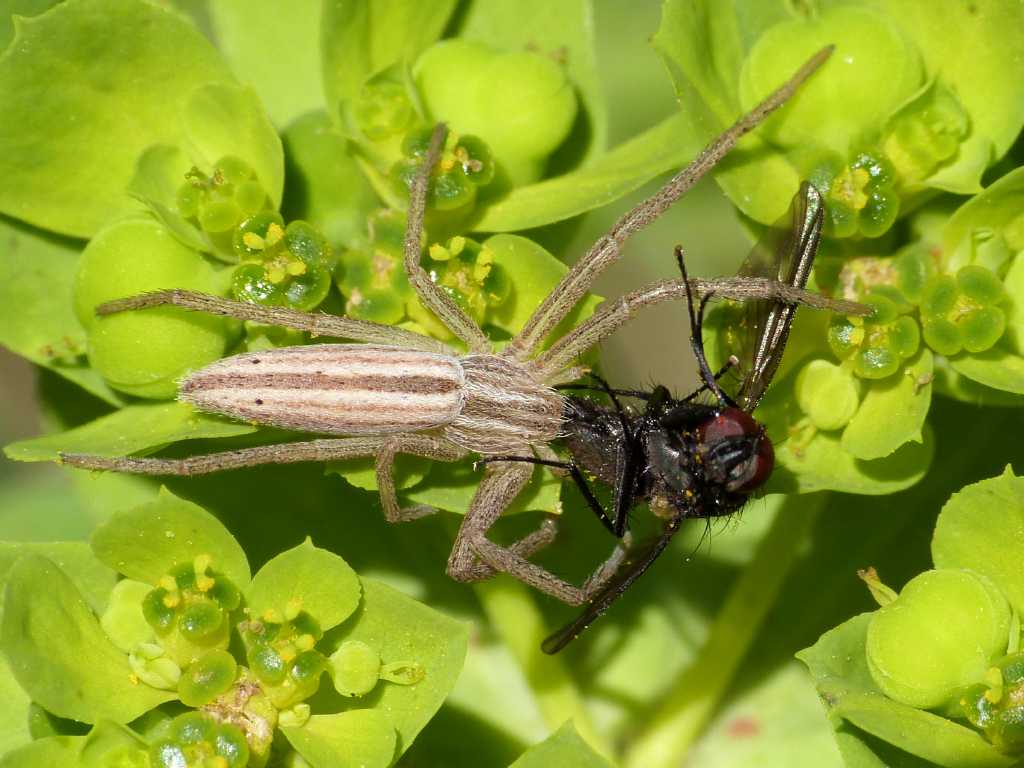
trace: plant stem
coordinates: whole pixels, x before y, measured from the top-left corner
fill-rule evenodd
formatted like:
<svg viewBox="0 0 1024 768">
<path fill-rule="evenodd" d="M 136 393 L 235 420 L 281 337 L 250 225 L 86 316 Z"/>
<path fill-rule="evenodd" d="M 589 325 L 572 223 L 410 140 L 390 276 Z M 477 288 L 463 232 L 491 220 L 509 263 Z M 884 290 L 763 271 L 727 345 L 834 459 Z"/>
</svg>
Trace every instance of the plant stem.
<svg viewBox="0 0 1024 768">
<path fill-rule="evenodd" d="M 748 565 L 735 582 L 724 605 L 712 624 L 705 645 L 691 665 L 684 670 L 668 690 L 667 696 L 629 749 L 622 763 L 625 768 L 668 768 L 680 765 L 689 749 L 716 710 L 759 631 L 765 617 L 779 595 L 779 590 L 810 530 L 825 499 L 825 493 L 791 498 L 782 505 Z"/>
<path fill-rule="evenodd" d="M 540 649 L 541 642 L 548 633 L 531 593 L 524 585 L 510 578 L 500 576 L 475 585 L 475 589 L 489 620 L 517 661 L 535 698 L 545 722 L 553 732 L 571 718 L 578 733 L 596 751 L 606 756 L 612 756 L 611 747 L 594 728 L 584 708 L 582 697 L 562 662 L 561 657 L 544 654 Z"/>
</svg>

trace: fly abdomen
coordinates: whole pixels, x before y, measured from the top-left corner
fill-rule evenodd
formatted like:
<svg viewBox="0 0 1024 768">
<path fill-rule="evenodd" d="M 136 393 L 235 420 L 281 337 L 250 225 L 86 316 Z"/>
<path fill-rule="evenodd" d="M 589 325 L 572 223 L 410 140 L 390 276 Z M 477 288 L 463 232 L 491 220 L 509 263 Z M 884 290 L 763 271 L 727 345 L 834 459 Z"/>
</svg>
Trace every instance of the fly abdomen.
<svg viewBox="0 0 1024 768">
<path fill-rule="evenodd" d="M 465 398 L 463 368 L 456 358 L 397 347 L 358 344 L 324 344 L 290 347 L 227 357 L 192 374 L 182 382 L 179 397 L 200 409 L 266 425 L 322 434 L 361 435 L 418 431 L 448 424 L 461 412 Z"/>
</svg>

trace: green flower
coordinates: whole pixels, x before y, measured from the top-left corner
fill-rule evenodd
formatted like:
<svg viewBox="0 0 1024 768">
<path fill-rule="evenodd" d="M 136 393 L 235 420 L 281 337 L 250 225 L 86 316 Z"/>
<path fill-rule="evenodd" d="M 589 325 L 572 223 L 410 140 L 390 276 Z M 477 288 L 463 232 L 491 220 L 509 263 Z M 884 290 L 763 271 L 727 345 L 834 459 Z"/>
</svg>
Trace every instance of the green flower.
<svg viewBox="0 0 1024 768">
<path fill-rule="evenodd" d="M 330 270 L 331 249 L 325 237 L 312 225 L 303 221 L 293 221 L 285 227 L 281 216 L 277 213 L 265 212 L 248 218 L 233 233 L 233 249 L 242 263 L 234 272 L 232 287 L 233 294 L 238 300 L 273 306 L 284 306 L 307 311 L 319 305 L 327 295 L 331 285 Z"/>
<path fill-rule="evenodd" d="M 960 269 L 955 275 L 939 275 L 931 279 L 925 287 L 921 302 L 921 313 L 925 343 L 937 352 L 944 355 L 954 355 L 962 351 L 977 353 L 990 349 L 1000 338 L 1006 329 L 1006 314 L 998 304 L 1004 302 L 1006 295 L 1002 283 L 990 269 L 977 265 L 968 265 Z"/>
</svg>

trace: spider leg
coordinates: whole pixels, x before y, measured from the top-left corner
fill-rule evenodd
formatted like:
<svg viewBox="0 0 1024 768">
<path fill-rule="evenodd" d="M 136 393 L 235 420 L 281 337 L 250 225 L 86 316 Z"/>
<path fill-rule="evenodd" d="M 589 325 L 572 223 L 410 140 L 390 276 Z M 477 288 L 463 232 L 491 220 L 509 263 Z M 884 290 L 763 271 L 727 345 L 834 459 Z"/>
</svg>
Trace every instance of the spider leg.
<svg viewBox="0 0 1024 768">
<path fill-rule="evenodd" d="M 419 350 L 449 354 L 453 352 L 446 344 L 420 334 L 400 328 L 347 317 L 315 312 L 307 312 L 279 307 L 270 307 L 227 299 L 182 289 L 171 289 L 152 292 L 106 302 L 96 307 L 96 315 L 108 315 L 126 311 L 165 306 L 174 306 L 196 311 L 309 332 L 313 336 L 327 336 L 381 344 L 407 347 Z"/>
<path fill-rule="evenodd" d="M 620 256 L 622 248 L 629 237 L 655 220 L 730 152 L 740 138 L 761 123 L 768 115 L 787 101 L 799 87 L 831 54 L 832 46 L 816 53 L 785 83 L 711 142 L 703 151 L 653 195 L 624 215 L 570 270 L 555 289 L 548 296 L 506 348 L 508 352 L 522 359 L 530 358 L 543 340 L 571 310 L 590 288 L 597 276 Z"/>
<path fill-rule="evenodd" d="M 430 173 L 439 160 L 447 133 L 446 125 L 440 123 L 433 129 L 428 150 L 422 165 L 416 173 L 410 192 L 406 232 L 404 242 L 404 266 L 409 280 L 421 301 L 457 337 L 466 343 L 470 351 L 476 353 L 491 353 L 493 348 L 490 341 L 480 328 L 430 277 L 420 264 L 423 227 Z"/>
<path fill-rule="evenodd" d="M 260 465 L 333 461 L 372 456 L 376 457 L 377 476 L 383 510 L 388 522 L 400 522 L 423 516 L 434 510 L 422 505 L 403 510 L 399 504 L 392 476 L 392 466 L 396 453 L 405 453 L 441 461 L 454 461 L 465 455 L 464 450 L 448 441 L 430 436 L 409 434 L 400 436 L 324 439 L 256 447 L 179 459 L 107 457 L 84 454 L 61 454 L 61 462 L 69 466 L 93 470 L 108 470 L 137 474 L 191 476 Z"/>
<path fill-rule="evenodd" d="M 540 566 L 530 562 L 513 547 L 502 547 L 489 540 L 486 535 L 502 513 L 527 483 L 533 470 L 524 464 L 510 462 L 491 464 L 479 486 L 458 533 L 448 564 L 448 575 L 459 581 L 475 581 L 487 578 L 497 572 L 507 573 L 522 582 L 571 605 L 580 605 L 599 592 L 615 573 L 624 559 L 631 540 L 628 535 L 618 543 L 609 557 L 580 588 L 573 585 Z"/>
<path fill-rule="evenodd" d="M 613 521 L 604 509 L 594 494 L 578 466 L 574 462 L 535 457 L 519 456 L 488 456 L 475 461 L 474 467 L 491 463 L 504 462 L 513 462 L 526 463 L 561 469 L 567 472 L 573 480 L 590 508 L 609 532 L 621 539 L 621 534 L 616 533 Z"/>
</svg>

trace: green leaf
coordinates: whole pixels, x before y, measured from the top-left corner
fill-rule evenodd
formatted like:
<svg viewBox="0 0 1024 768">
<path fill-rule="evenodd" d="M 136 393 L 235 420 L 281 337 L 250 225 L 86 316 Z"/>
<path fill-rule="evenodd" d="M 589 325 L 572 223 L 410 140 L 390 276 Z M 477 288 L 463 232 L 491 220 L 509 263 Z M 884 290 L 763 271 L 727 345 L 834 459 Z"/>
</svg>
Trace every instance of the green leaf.
<svg viewBox="0 0 1024 768">
<path fill-rule="evenodd" d="M 949 359 L 949 365 L 955 371 L 973 381 L 994 389 L 1017 394 L 1024 394 L 1024 357 L 997 346 L 981 353 L 965 354 Z"/>
<path fill-rule="evenodd" d="M 368 77 L 394 64 L 404 61 L 411 63 L 417 55 L 440 37 L 456 4 L 453 0 L 436 0 L 427 4 L 411 0 L 324 0 L 321 27 L 321 45 L 324 84 L 328 113 L 336 116 L 339 103 L 353 97 Z"/>
<path fill-rule="evenodd" d="M 54 231 L 86 238 L 108 220 L 138 206 L 124 194 L 138 156 L 150 144 L 182 144 L 180 112 L 199 84 L 230 81 L 230 75 L 218 55 L 197 30 L 177 14 L 148 3 L 113 0 L 69 0 L 36 17 L 15 22 L 16 38 L 0 61 L 0 112 L 6 117 L 0 125 L 0 175 L 6 180 L 0 192 L 0 211 Z"/>
<path fill-rule="evenodd" d="M 283 126 L 304 113 L 321 107 L 323 103 L 323 87 L 319 45 L 321 0 L 299 0 L 293 3 L 253 3 L 246 0 L 224 0 L 207 5 L 218 47 L 239 79 L 252 85 L 265 105 L 268 113 L 278 126 Z"/>
<path fill-rule="evenodd" d="M 972 237 L 979 229 L 1001 234 L 1012 227 L 1019 218 L 1024 205 L 1024 168 L 1016 168 L 1000 178 L 982 191 L 966 200 L 946 221 L 941 231 L 943 260 L 946 270 L 952 271 L 973 261 Z"/>
<path fill-rule="evenodd" d="M 83 768 L 107 768 L 111 766 L 121 766 L 132 768 L 137 765 L 144 765 L 148 752 L 148 745 L 141 737 L 125 725 L 105 720 L 97 723 L 83 741 L 79 755 L 79 761 Z"/>
<path fill-rule="evenodd" d="M 611 768 L 611 764 L 605 758 L 598 754 L 578 735 L 571 721 L 567 721 L 557 731 L 544 741 L 532 747 L 515 761 L 509 768 L 548 768 L 552 766 L 573 766 L 573 768 Z"/>
<path fill-rule="evenodd" d="M 120 404 L 121 400 L 87 364 L 85 333 L 72 310 L 72 294 L 80 243 L 44 233 L 4 217 L 0 217 L 0 344 L 34 363 L 51 369 L 112 405 Z"/>
<path fill-rule="evenodd" d="M 1024 479 L 1016 477 L 1008 466 L 1001 476 L 974 483 L 953 494 L 940 513 L 932 539 L 932 555 L 937 568 L 963 568 L 985 575 L 1000 588 L 1018 613 L 1024 612 L 1024 573 L 1019 566 L 1024 554 Z"/>
<path fill-rule="evenodd" d="M 258 617 L 270 609 L 283 616 L 290 601 L 299 600 L 302 609 L 314 617 L 324 630 L 330 629 L 349 617 L 358 605 L 361 591 L 358 577 L 343 559 L 334 553 L 314 546 L 308 536 L 301 544 L 274 557 L 259 570 L 244 593 L 251 613 Z"/>
<path fill-rule="evenodd" d="M 426 671 L 423 679 L 412 685 L 379 684 L 371 695 L 374 708 L 386 712 L 399 735 L 398 754 L 404 752 L 442 704 L 454 685 L 464 662 L 468 638 L 467 627 L 381 583 L 363 578 L 363 603 L 352 621 L 340 627 L 328 639 L 332 651 L 343 641 L 359 640 L 377 650 L 383 663 L 409 661 L 419 665 Z"/>
<path fill-rule="evenodd" d="M 6 446 L 4 450 L 9 458 L 19 461 L 58 461 L 60 453 L 85 453 L 106 456 L 123 456 L 132 454 L 153 452 L 169 444 L 184 440 L 237 436 L 255 432 L 257 428 L 252 425 L 230 421 L 222 417 L 197 412 L 190 405 L 180 402 L 171 402 L 129 406 L 66 432 L 22 441 Z"/>
<path fill-rule="evenodd" d="M 6 0 L 0 13 L 0 53 L 6 48 L 15 35 L 14 16 L 29 17 L 43 13 L 61 0 Z"/>
<path fill-rule="evenodd" d="M 331 243 L 351 243 L 358 238 L 365 237 L 368 214 L 380 203 L 363 175 L 353 155 L 350 145 L 333 126 L 329 115 L 321 110 L 303 116 L 289 125 L 282 136 L 289 166 L 282 212 L 286 220 L 299 218 L 309 221 L 322 231 Z"/>
<path fill-rule="evenodd" d="M 565 63 L 566 70 L 578 93 L 586 120 L 586 130 L 578 124 L 565 145 L 576 156 L 575 161 L 590 159 L 604 151 L 607 139 L 607 110 L 597 64 L 593 10 L 591 0 L 564 0 L 555 4 L 544 0 L 484 0 L 470 3 L 459 25 L 457 37 L 485 43 L 499 50 L 512 51 L 527 49 L 545 53 L 557 51 Z"/>
<path fill-rule="evenodd" d="M 976 405 L 995 407 L 1024 407 L 1024 396 L 1010 393 L 980 384 L 954 370 L 950 360 L 940 356 L 935 358 L 935 377 L 933 388 L 935 392 L 949 398 Z"/>
<path fill-rule="evenodd" d="M 872 614 L 864 612 L 823 635 L 815 645 L 798 653 L 797 657 L 807 665 L 831 716 L 847 720 L 861 729 L 902 749 L 939 765 L 954 768 L 970 765 L 979 768 L 1000 768 L 1014 764 L 1012 759 L 1000 754 L 976 732 L 936 715 L 897 703 L 880 694 L 871 677 L 866 660 L 865 646 L 867 630 Z"/>
<path fill-rule="evenodd" d="M 932 351 L 925 349 L 903 367 L 902 371 L 886 379 L 868 384 L 868 390 L 853 418 L 843 431 L 841 442 L 842 448 L 858 459 L 868 460 L 885 458 L 907 442 L 923 442 L 922 430 L 931 402 L 931 383 L 933 372 Z"/>
<path fill-rule="evenodd" d="M 660 174 L 683 165 L 699 151 L 703 144 L 701 138 L 685 132 L 685 122 L 682 116 L 673 116 L 593 160 L 585 167 L 557 177 L 514 189 L 506 196 L 482 206 L 480 218 L 472 223 L 473 230 L 487 232 L 515 231 L 537 227 L 571 218 L 619 199 Z"/>
<path fill-rule="evenodd" d="M 128 578 L 154 584 L 175 565 L 192 562 L 199 555 L 210 555 L 213 569 L 222 573 L 241 589 L 250 582 L 249 564 L 240 545 L 219 520 L 199 506 L 175 496 L 163 487 L 157 499 L 130 510 L 118 512 L 92 534 L 91 547 L 97 558 Z"/>
<path fill-rule="evenodd" d="M 81 594 L 70 580 L 54 563 L 39 555 L 25 555 L 12 569 L 7 586 L 2 629 L 2 645 L 16 678 L 32 699 L 54 714 L 84 722 L 95 722 L 107 718 L 122 722 L 129 721 L 176 696 L 135 682 L 126 657 L 105 636 Z"/>
<path fill-rule="evenodd" d="M 1024 123 L 1024 60 L 1008 54 L 1018 42 L 1018 32 L 1024 25 L 1024 6 L 999 0 L 983 0 L 966 4 L 953 0 L 941 0 L 923 5 L 915 0 L 870 0 L 870 4 L 897 21 L 916 44 L 922 55 L 929 76 L 936 76 L 956 94 L 969 115 L 970 131 L 955 160 L 927 180 L 930 187 L 963 194 L 978 192 L 982 173 L 989 164 L 1009 149 Z"/>
<path fill-rule="evenodd" d="M 275 207 L 280 205 L 284 180 L 284 162 L 281 141 L 268 119 L 258 98 L 252 90 L 229 83 L 211 83 L 196 88 L 189 96 L 183 107 L 182 114 L 186 145 L 193 160 L 208 170 L 225 155 L 236 155 L 250 164 Z"/>
<path fill-rule="evenodd" d="M 286 726 L 280 729 L 294 748 L 314 768 L 385 768 L 393 763 L 397 734 L 386 713 L 376 709 L 361 709 L 326 715 L 314 715 L 302 727 Z"/>
<path fill-rule="evenodd" d="M 976 731 L 931 713 L 896 703 L 883 696 L 874 694 L 850 694 L 831 709 L 834 714 L 845 719 L 859 728 L 932 763 L 949 768 L 968 766 L 972 768 L 1005 768 L 1016 764 L 1016 759 L 1000 753 Z"/>
<path fill-rule="evenodd" d="M 97 612 L 103 611 L 117 578 L 115 572 L 98 560 L 87 543 L 83 541 L 54 541 L 50 542 L 0 542 L 0 585 L 5 584 L 9 573 L 21 556 L 29 553 L 45 557 L 57 566 L 72 582 L 92 609 Z M 4 601 L 0 595 L 0 607 Z"/>
<path fill-rule="evenodd" d="M 65 736 L 52 736 L 35 741 L 11 752 L 3 754 L 0 758 L 0 768 L 39 768 L 43 766 L 61 766 L 61 768 L 75 768 L 79 765 L 78 754 L 83 737 Z"/>
<path fill-rule="evenodd" d="M 795 492 L 806 493 L 821 490 L 833 490 L 849 493 L 872 495 L 888 494 L 910 487 L 919 481 L 928 470 L 934 451 L 934 442 L 931 431 L 926 428 L 923 432 L 923 443 L 906 443 L 887 458 L 868 461 L 858 459 L 843 449 L 840 437 L 818 431 L 808 442 L 796 435 L 775 446 L 776 469 L 766 487 L 766 492 Z"/>
<path fill-rule="evenodd" d="M 33 737 L 29 728 L 29 713 L 31 702 L 30 697 L 18 683 L 6 659 L 0 655 L 0 755 L 5 755 L 32 741 Z"/>
<path fill-rule="evenodd" d="M 402 495 L 414 503 L 427 504 L 439 509 L 462 514 L 467 511 L 477 486 L 482 478 L 482 472 L 473 468 L 472 464 L 463 462 L 458 464 L 438 463 L 432 465 L 426 479 L 420 484 L 409 489 Z M 542 468 L 537 469 L 526 486 L 503 513 L 512 514 L 520 511 L 533 510 L 552 512 L 560 509 L 560 499 L 562 480 Z"/>
<path fill-rule="evenodd" d="M 531 240 L 517 235 L 499 234 L 485 239 L 483 246 L 493 251 L 496 264 L 507 274 L 513 286 L 512 295 L 491 315 L 490 322 L 511 335 L 517 333 L 568 270 L 566 266 L 541 246 Z M 578 304 L 552 333 L 550 338 L 555 339 L 590 316 L 603 299 L 591 294 Z"/>
<path fill-rule="evenodd" d="M 164 227 L 182 244 L 196 251 L 209 253 L 214 249 L 209 239 L 201 230 L 178 213 L 176 197 L 182 181 L 193 165 L 188 157 L 176 146 L 159 144 L 150 146 L 139 156 L 133 176 L 127 188 L 128 194 L 143 203 Z"/>
</svg>

